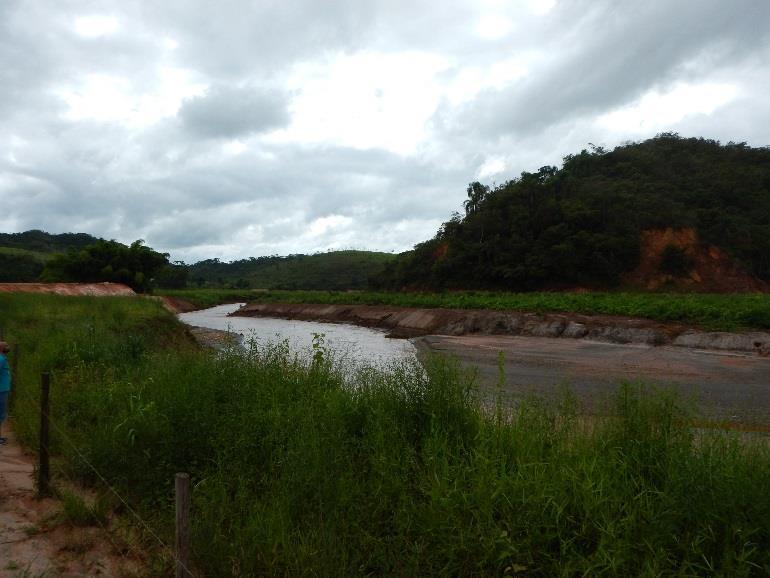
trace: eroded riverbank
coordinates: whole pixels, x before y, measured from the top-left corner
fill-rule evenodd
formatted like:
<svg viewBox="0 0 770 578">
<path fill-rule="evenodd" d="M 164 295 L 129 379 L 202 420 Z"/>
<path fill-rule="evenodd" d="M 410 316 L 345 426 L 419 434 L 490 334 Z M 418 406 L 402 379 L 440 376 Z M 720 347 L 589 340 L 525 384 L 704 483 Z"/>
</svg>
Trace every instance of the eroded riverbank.
<svg viewBox="0 0 770 578">
<path fill-rule="evenodd" d="M 665 333 L 661 325 L 642 320 L 620 320 L 626 324 L 600 324 L 596 317 L 575 316 L 568 320 L 563 316 L 526 315 L 526 322 L 515 319 L 511 324 L 511 314 L 483 311 L 411 310 L 396 311 L 385 307 L 289 306 L 271 304 L 238 308 L 238 305 L 223 306 L 180 316 L 186 322 L 222 329 L 235 324 L 243 331 L 246 327 L 261 328 L 263 338 L 271 336 L 275 329 L 287 328 L 308 345 L 312 331 L 338 332 L 350 344 L 371 330 L 354 327 L 350 321 L 394 330 L 403 334 L 424 334 L 408 340 L 387 339 L 382 332 L 374 333 L 374 338 L 386 344 L 416 345 L 419 354 L 447 354 L 475 373 L 481 389 L 502 387 L 502 393 L 514 400 L 532 396 L 557 399 L 568 386 L 587 413 L 602 412 L 602 406 L 616 392 L 619 384 L 628 381 L 675 388 L 684 396 L 694 399 L 708 421 L 763 426 L 770 424 L 770 357 L 758 354 L 760 347 L 742 351 L 675 345 L 677 339 L 690 344 L 709 335 L 724 338 L 723 345 L 736 343 L 740 346 L 751 334 L 699 334 L 684 327 L 679 333 Z M 544 330 L 561 324 L 567 328 L 571 322 L 587 328 L 584 335 L 558 339 Z M 669 343 L 647 339 L 640 343 L 631 341 L 659 330 Z M 367 346 L 347 349 L 365 360 L 373 357 Z M 291 315 L 312 317 L 313 321 L 294 321 L 285 318 Z M 448 328 L 461 335 L 436 335 Z M 504 314 L 510 325 L 503 325 L 498 322 Z M 521 332 L 515 335 L 503 332 L 513 328 Z M 629 341 L 611 342 L 621 336 Z"/>
<path fill-rule="evenodd" d="M 233 312 L 232 316 L 255 317 L 267 317 L 351 324 L 388 330 L 391 337 L 415 337 L 435 334 L 456 336 L 469 334 L 522 336 L 577 339 L 622 344 L 667 345 L 682 347 L 752 353 L 762 356 L 770 356 L 770 332 L 707 332 L 684 324 L 662 323 L 644 319 L 617 316 L 552 313 L 543 314 L 508 311 L 445 309 L 424 309 L 387 306 L 266 303 L 251 303 Z"/>
</svg>

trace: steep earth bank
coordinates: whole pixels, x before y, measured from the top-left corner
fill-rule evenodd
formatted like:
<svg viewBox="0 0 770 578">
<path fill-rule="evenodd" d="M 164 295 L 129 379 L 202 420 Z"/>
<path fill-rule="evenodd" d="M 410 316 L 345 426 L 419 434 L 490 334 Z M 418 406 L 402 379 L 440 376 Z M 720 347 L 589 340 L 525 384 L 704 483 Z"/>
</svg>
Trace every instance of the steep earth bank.
<svg viewBox="0 0 770 578">
<path fill-rule="evenodd" d="M 155 297 L 159 299 L 165 308 L 174 313 L 185 313 L 195 311 L 201 308 L 186 300 L 174 297 L 166 296 Z"/>
<path fill-rule="evenodd" d="M 77 296 L 134 296 L 135 292 L 129 287 L 125 285 L 116 283 L 5 283 L 0 283 L 0 293 L 17 293 L 22 292 Z"/>
<path fill-rule="evenodd" d="M 407 308 L 383 306 L 306 304 L 250 303 L 231 315 L 272 317 L 352 324 L 389 330 L 391 337 L 412 337 L 428 335 L 461 335 L 472 334 L 505 335 L 582 339 L 624 344 L 673 345 L 693 348 L 751 352 L 766 356 L 770 355 L 770 332 L 747 332 L 735 333 L 702 331 L 685 325 L 659 322 L 643 319 L 614 316 L 553 313 L 542 314 L 506 311 Z"/>
<path fill-rule="evenodd" d="M 643 231 L 641 238 L 640 262 L 634 270 L 624 276 L 623 281 L 626 285 L 647 290 L 656 290 L 667 287 L 687 291 L 706 293 L 766 293 L 770 291 L 770 286 L 765 282 L 748 273 L 745 268 L 732 259 L 719 247 L 703 243 L 694 229 L 690 228 L 676 229 L 669 228 Z M 685 259 L 684 270 L 677 275 L 662 273 L 662 264 L 666 249 L 672 247 L 680 250 Z"/>
</svg>

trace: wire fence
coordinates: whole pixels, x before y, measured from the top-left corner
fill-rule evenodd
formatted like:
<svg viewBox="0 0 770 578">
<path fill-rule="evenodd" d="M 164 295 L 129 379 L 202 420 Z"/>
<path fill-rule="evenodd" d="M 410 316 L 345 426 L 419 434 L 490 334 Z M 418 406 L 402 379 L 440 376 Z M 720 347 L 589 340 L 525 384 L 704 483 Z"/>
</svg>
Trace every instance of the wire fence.
<svg viewBox="0 0 770 578">
<path fill-rule="evenodd" d="M 194 576 L 192 571 L 185 562 L 178 557 L 175 549 L 165 542 L 151 526 L 118 490 L 112 485 L 104 474 L 98 470 L 84 454 L 62 426 L 53 418 L 49 409 L 48 418 L 53 430 L 67 445 L 89 470 L 93 472 L 96 477 L 104 486 L 109 493 L 114 496 L 137 523 L 139 527 L 157 543 L 163 552 L 168 553 L 174 564 L 180 566 L 187 576 Z M 14 410 L 20 404 L 24 404 L 27 408 L 39 414 L 44 412 L 39 400 L 32 398 L 21 398 L 16 396 L 14 400 Z M 113 546 L 123 559 L 127 561 L 127 555 L 115 540 L 110 529 L 96 516 L 92 517 L 107 535 Z M 56 472 L 63 477 L 74 487 L 80 485 L 63 468 L 59 467 Z M 142 551 L 126 540 L 126 545 L 140 560 L 144 558 Z"/>
</svg>

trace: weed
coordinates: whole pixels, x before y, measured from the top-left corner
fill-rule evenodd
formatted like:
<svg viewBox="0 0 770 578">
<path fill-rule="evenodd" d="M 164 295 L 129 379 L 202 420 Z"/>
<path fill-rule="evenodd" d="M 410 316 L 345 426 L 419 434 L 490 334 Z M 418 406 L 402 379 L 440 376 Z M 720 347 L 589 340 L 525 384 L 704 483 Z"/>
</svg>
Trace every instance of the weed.
<svg viewBox="0 0 770 578">
<path fill-rule="evenodd" d="M 82 527 L 93 526 L 105 526 L 107 522 L 109 511 L 109 502 L 103 497 L 98 498 L 91 503 L 81 496 L 71 491 L 61 490 L 60 495 L 62 503 L 62 509 L 61 516 L 62 520 L 74 526 Z"/>
<path fill-rule="evenodd" d="M 559 404 L 531 398 L 511 407 L 484 405 L 471 378 L 443 360 L 360 371 L 352 386 L 332 360 L 314 363 L 295 356 L 285 344 L 253 343 L 244 355 L 233 348 L 215 354 L 186 347 L 179 324 L 151 300 L 84 300 L 38 296 L 34 299 L 0 296 L 0 306 L 7 337 L 23 346 L 13 425 L 25 441 L 35 444 L 37 376 L 42 369 L 54 368 L 52 391 L 53 451 L 79 480 L 104 489 L 92 465 L 166 543 L 173 542 L 173 474 L 187 470 L 193 479 L 193 550 L 197 566 L 208 575 L 459 575 L 761 575 L 770 571 L 770 492 L 770 451 L 764 439 L 745 441 L 726 433 L 693 437 L 689 422 L 692 410 L 673 393 L 630 384 L 621 387 L 609 417 L 585 426 L 569 396 Z M 71 497 L 66 516 L 83 524 L 106 517 L 106 511 Z"/>
</svg>

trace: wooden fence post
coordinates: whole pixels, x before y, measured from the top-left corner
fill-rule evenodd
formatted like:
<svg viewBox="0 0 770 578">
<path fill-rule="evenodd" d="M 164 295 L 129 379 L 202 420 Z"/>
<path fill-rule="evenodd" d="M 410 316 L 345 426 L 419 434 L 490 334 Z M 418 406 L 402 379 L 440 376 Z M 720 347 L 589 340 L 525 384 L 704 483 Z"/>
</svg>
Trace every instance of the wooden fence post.
<svg viewBox="0 0 770 578">
<path fill-rule="evenodd" d="M 50 373 L 46 372 L 41 375 L 41 385 L 40 406 L 41 410 L 40 417 L 39 463 L 38 472 L 38 495 L 42 497 L 49 494 L 50 486 L 49 445 L 50 440 L 49 435 L 49 411 Z"/>
<path fill-rule="evenodd" d="M 190 537 L 189 532 L 190 500 L 190 478 L 188 473 L 177 473 L 175 477 L 175 493 L 176 515 L 175 574 L 175 578 L 185 578 L 193 575 L 189 572 L 189 558 L 190 550 L 189 541 Z"/>
</svg>

